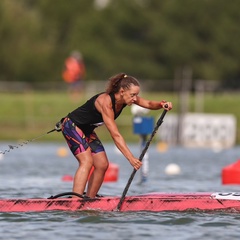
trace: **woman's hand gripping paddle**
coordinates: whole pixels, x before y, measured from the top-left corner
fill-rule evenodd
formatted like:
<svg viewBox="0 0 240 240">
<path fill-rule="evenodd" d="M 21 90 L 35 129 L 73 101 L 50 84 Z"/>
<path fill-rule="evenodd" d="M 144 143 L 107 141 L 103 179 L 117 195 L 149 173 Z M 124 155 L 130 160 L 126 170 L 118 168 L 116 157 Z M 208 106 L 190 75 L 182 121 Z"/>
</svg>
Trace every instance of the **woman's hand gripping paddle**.
<svg viewBox="0 0 240 240">
<path fill-rule="evenodd" d="M 165 116 L 167 112 L 167 110 L 164 110 L 156 124 L 156 125 L 152 133 L 143 150 L 139 158 L 140 161 L 142 161 L 144 156 L 148 149 L 150 144 L 158 129 L 162 123 Z M 134 169 L 131 175 L 125 188 L 123 192 L 120 200 L 117 206 L 117 209 L 115 210 L 119 211 L 120 210 L 125 197 L 127 192 L 134 177 L 137 171 L 138 170 Z"/>
</svg>

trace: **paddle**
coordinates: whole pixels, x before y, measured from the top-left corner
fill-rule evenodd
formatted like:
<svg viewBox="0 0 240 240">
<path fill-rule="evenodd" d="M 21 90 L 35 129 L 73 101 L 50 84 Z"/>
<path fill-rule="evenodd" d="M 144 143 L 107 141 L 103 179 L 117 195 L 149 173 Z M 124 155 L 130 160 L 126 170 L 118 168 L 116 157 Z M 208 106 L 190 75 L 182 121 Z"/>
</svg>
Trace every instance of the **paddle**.
<svg viewBox="0 0 240 240">
<path fill-rule="evenodd" d="M 148 149 L 150 144 L 158 129 L 162 123 L 165 116 L 167 112 L 167 110 L 164 110 L 156 124 L 156 125 L 149 139 L 146 143 L 146 144 L 139 158 L 140 161 L 142 161 L 145 154 Z M 137 171 L 138 170 L 134 169 L 131 175 L 125 188 L 123 192 L 120 200 L 117 206 L 117 211 L 119 211 L 120 210 L 125 197 L 127 192 L 134 177 Z"/>
</svg>

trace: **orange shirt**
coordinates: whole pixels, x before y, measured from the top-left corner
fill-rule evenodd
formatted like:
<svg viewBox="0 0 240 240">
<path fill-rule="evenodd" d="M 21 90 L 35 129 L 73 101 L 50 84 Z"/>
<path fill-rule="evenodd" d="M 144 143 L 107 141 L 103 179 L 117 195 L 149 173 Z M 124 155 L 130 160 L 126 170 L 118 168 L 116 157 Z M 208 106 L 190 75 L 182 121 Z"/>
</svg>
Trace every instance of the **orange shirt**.
<svg viewBox="0 0 240 240">
<path fill-rule="evenodd" d="M 78 60 L 72 57 L 70 57 L 66 59 L 65 64 L 65 69 L 62 76 L 65 82 L 70 83 L 74 82 L 78 80 L 80 80 L 84 77 L 85 71 L 85 67 L 82 61 L 79 62 Z"/>
</svg>

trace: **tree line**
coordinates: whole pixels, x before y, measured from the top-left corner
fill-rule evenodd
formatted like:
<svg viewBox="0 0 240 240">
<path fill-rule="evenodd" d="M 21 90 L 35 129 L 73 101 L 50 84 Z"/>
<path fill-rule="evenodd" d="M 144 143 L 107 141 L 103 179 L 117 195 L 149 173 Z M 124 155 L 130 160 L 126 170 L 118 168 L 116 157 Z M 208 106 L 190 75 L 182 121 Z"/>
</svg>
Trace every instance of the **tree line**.
<svg viewBox="0 0 240 240">
<path fill-rule="evenodd" d="M 240 36 L 239 19 L 240 1 L 236 0 L 150 0 L 59 0 L 55 1 L 47 0 L 0 0 L 0 81 L 53 82 L 62 81 L 61 75 L 65 59 L 74 50 L 80 51 L 83 56 L 87 71 L 86 80 L 102 80 L 120 72 L 125 72 L 138 78 L 155 82 L 170 81 L 176 77 L 176 73 L 185 69 L 191 69 L 191 76 L 194 81 L 198 79 L 218 81 L 223 86 L 227 88 L 235 88 L 240 87 L 240 47 L 239 42 Z"/>
</svg>

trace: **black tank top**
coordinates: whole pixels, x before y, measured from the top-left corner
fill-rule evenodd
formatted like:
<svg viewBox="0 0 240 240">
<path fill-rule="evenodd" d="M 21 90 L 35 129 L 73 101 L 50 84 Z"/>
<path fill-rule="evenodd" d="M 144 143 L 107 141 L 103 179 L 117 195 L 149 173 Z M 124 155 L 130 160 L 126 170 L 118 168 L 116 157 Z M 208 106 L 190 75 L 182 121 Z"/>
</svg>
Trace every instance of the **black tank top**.
<svg viewBox="0 0 240 240">
<path fill-rule="evenodd" d="M 97 127 L 103 124 L 103 119 L 101 113 L 96 109 L 95 104 L 97 97 L 104 93 L 99 93 L 88 100 L 86 103 L 69 113 L 68 116 L 85 134 L 89 134 Z M 111 96 L 112 105 L 114 113 L 114 119 L 115 119 L 119 116 L 125 106 L 124 104 L 120 111 L 116 113 L 115 106 L 115 99 L 114 94 L 109 94 L 110 98 Z"/>
</svg>

